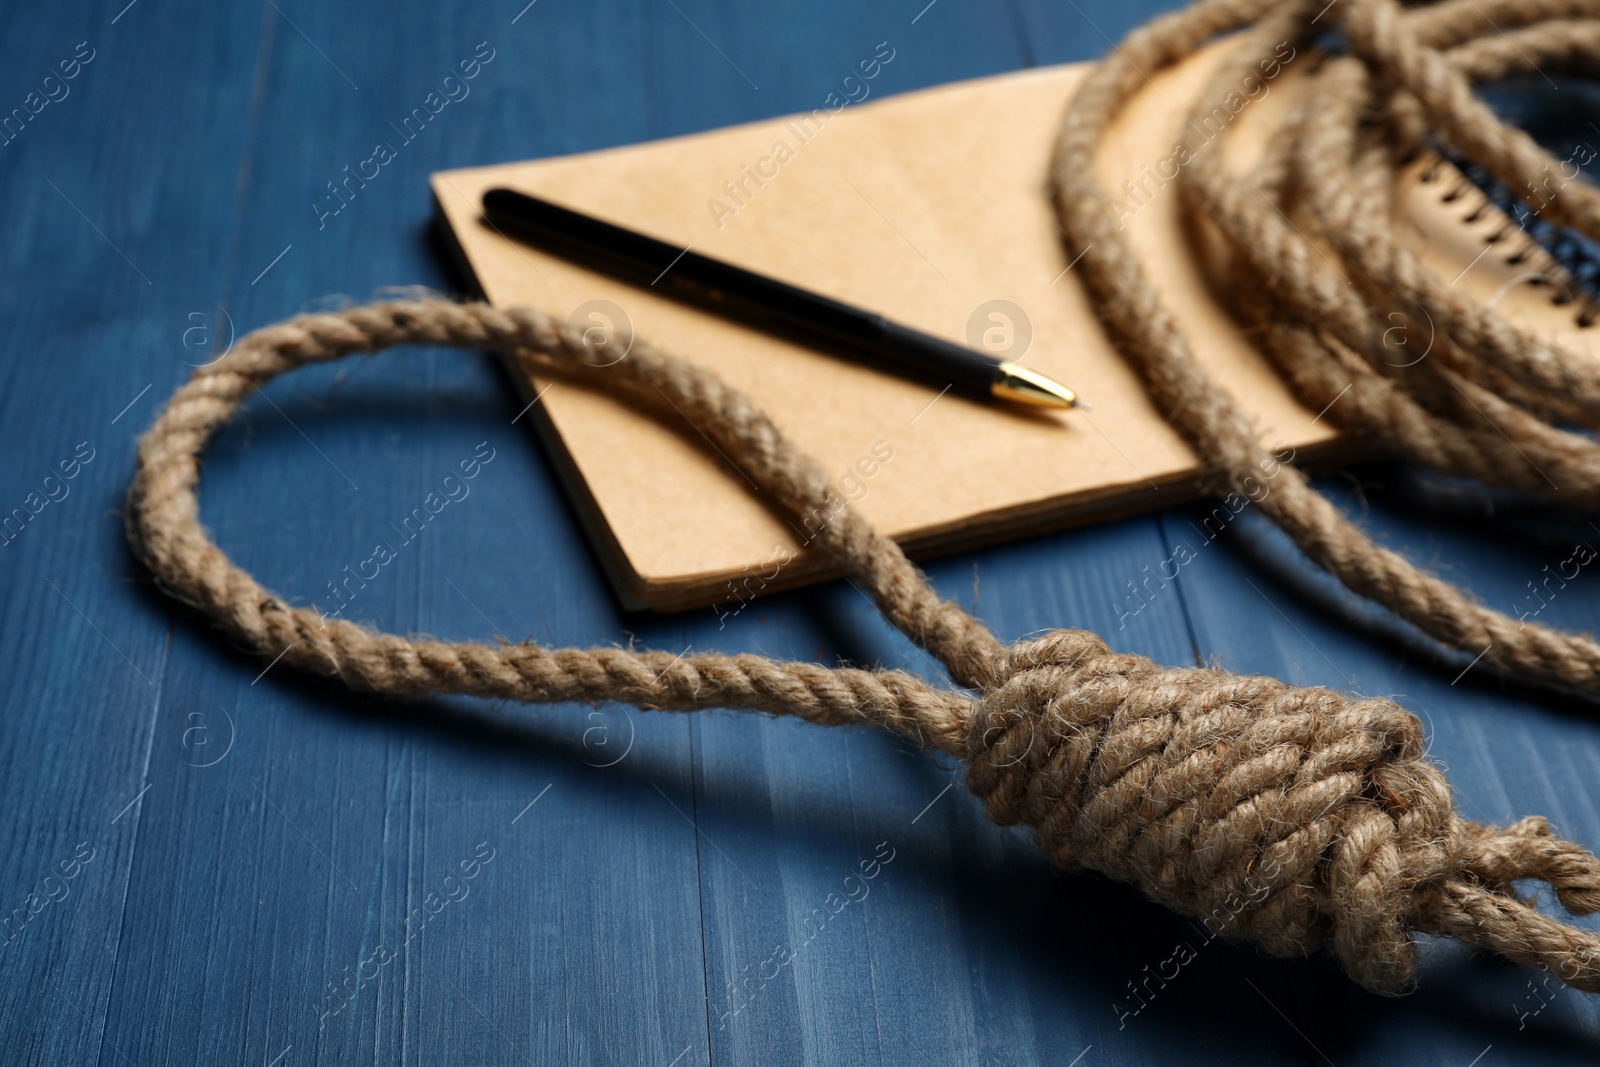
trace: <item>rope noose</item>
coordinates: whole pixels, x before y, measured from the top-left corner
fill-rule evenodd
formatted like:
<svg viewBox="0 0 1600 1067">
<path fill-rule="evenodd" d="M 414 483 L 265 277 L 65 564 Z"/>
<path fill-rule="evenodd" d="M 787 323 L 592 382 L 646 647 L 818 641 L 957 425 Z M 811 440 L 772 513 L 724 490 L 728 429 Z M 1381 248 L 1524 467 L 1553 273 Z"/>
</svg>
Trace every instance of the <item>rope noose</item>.
<svg viewBox="0 0 1600 1067">
<path fill-rule="evenodd" d="M 538 312 L 434 301 L 390 303 L 298 318 L 251 333 L 180 389 L 141 442 L 126 515 L 130 542 L 165 590 L 216 620 L 230 637 L 264 656 L 396 697 L 448 692 L 529 702 L 624 701 L 655 709 L 742 708 L 821 722 L 874 724 L 969 761 L 968 782 L 996 822 L 1029 824 L 1052 859 L 1134 884 L 1152 898 L 1201 921 L 1229 916 L 1222 933 L 1286 954 L 1330 944 L 1355 979 L 1374 989 L 1399 991 L 1414 972 L 1413 931 L 1449 934 L 1548 968 L 1578 987 L 1600 991 L 1600 939 L 1542 916 L 1510 891 L 1515 878 L 1542 878 L 1575 913 L 1600 909 L 1600 861 L 1533 820 L 1496 832 L 1460 819 L 1440 771 L 1424 757 L 1421 724 L 1398 705 L 1204 669 L 1160 667 L 1143 657 L 1114 654 L 1094 634 L 1066 629 L 1006 648 L 961 608 L 938 597 L 896 546 L 846 509 L 818 540 L 896 625 L 978 695 L 933 688 L 913 675 L 739 656 L 435 642 L 376 632 L 284 601 L 231 563 L 200 526 L 196 493 L 202 449 L 241 401 L 273 377 L 301 365 L 408 343 L 508 350 L 528 373 L 595 377 L 583 337 Z M 828 483 L 819 465 L 793 448 L 758 410 L 708 372 L 637 341 L 627 361 L 604 369 L 608 386 L 654 407 L 663 395 L 742 465 L 761 487 L 799 515 L 822 504 Z"/>
<path fill-rule="evenodd" d="M 969 786 L 997 822 L 1027 824 L 1056 863 L 1110 875 L 1215 931 L 1285 956 L 1328 947 L 1360 984 L 1386 993 L 1406 989 L 1416 969 L 1415 933 L 1447 935 L 1551 972 L 1574 987 L 1600 993 L 1600 938 L 1541 913 L 1514 892 L 1514 881 L 1543 880 L 1572 915 L 1600 911 L 1600 860 L 1533 817 L 1501 830 L 1461 819 L 1440 770 L 1425 757 L 1419 720 L 1394 703 L 1113 653 L 1095 634 L 1065 629 L 1007 647 L 961 608 L 940 598 L 898 548 L 847 506 L 821 531 L 815 543 L 870 594 L 887 619 L 942 663 L 963 691 L 935 688 L 913 675 L 739 656 L 435 642 L 382 633 L 289 604 L 231 563 L 200 526 L 196 493 L 202 452 L 211 436 L 255 389 L 296 366 L 409 343 L 506 350 L 528 374 L 595 377 L 584 338 L 541 312 L 410 300 L 300 317 L 253 332 L 181 387 L 141 442 L 125 520 L 131 545 L 162 586 L 259 654 L 384 695 L 456 693 L 529 702 L 626 701 L 654 710 L 746 709 L 822 723 L 876 725 L 967 761 Z M 1355 375 L 1349 427 L 1377 432 L 1379 412 L 1410 414 L 1388 437 L 1400 449 L 1525 488 L 1529 479 L 1438 399 L 1444 385 L 1528 401 L 1509 438 L 1600 474 L 1597 453 L 1535 418 L 1600 414 L 1600 373 L 1542 342 L 1533 349 L 1490 312 L 1449 306 L 1394 242 L 1340 215 L 1337 182 L 1368 189 L 1416 144 L 1380 144 L 1352 105 L 1306 114 L 1268 163 L 1262 204 L 1252 204 L 1213 162 L 1198 159 L 1184 179 L 1185 196 L 1208 209 L 1260 285 L 1241 285 L 1241 312 L 1268 316 L 1267 348 L 1304 398 L 1329 387 L 1329 360 Z M 1086 247 L 1083 272 L 1102 321 L 1155 400 L 1224 484 L 1240 482 L 1263 458 L 1246 416 L 1195 364 L 1181 330 L 1148 282 L 1091 175 L 1097 141 L 1146 75 L 1180 60 L 1219 33 L 1248 25 L 1237 54 L 1278 36 L 1301 45 L 1337 19 L 1355 56 L 1318 72 L 1356 100 L 1387 100 L 1391 131 L 1429 129 L 1507 180 L 1545 162 L 1541 149 L 1473 109 L 1466 78 L 1497 76 L 1517 63 L 1464 21 L 1486 9 L 1534 59 L 1600 39 L 1594 1 L 1456 0 L 1404 13 L 1390 0 L 1346 0 L 1322 12 L 1299 0 L 1207 0 L 1137 30 L 1083 82 L 1064 121 L 1055 166 L 1056 200 L 1069 250 Z M 1594 688 L 1600 649 L 1590 638 L 1513 623 L 1367 540 L 1288 467 L 1262 507 L 1319 564 L 1444 642 L 1475 650 L 1492 640 L 1496 667 Z M 828 476 L 741 395 L 694 365 L 636 341 L 628 359 L 604 369 L 606 388 L 646 408 L 670 401 L 782 507 L 803 515 L 827 504 Z M 1440 305 L 1451 340 L 1439 370 L 1399 378 L 1376 368 L 1361 305 L 1327 292 L 1268 212 L 1267 192 L 1321 205 L 1328 239 L 1362 255 L 1356 295 L 1388 291 Z M 1584 189 L 1562 218 L 1589 231 L 1600 197 Z M 1304 153 L 1343 146 L 1321 178 Z M 1552 375 L 1570 387 L 1543 402 Z M 1549 20 L 1577 23 L 1583 31 L 1551 32 Z"/>
</svg>

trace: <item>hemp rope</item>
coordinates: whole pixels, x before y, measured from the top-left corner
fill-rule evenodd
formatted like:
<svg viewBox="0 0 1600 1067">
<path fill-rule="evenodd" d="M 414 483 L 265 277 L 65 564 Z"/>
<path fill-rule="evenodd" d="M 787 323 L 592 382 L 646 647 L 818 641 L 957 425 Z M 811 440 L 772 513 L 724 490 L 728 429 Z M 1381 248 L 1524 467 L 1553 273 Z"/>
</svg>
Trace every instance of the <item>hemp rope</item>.
<svg viewBox="0 0 1600 1067">
<path fill-rule="evenodd" d="M 1356 593 L 1386 606 L 1422 632 L 1505 673 L 1600 692 L 1600 642 L 1509 618 L 1371 541 L 1291 467 L 1260 497 L 1259 471 L 1279 468 L 1230 394 L 1202 372 L 1174 315 L 1157 294 L 1093 174 L 1094 151 L 1109 124 L 1150 76 L 1191 54 L 1219 33 L 1249 26 L 1188 116 L 1198 122 L 1285 40 L 1302 47 L 1337 21 L 1352 54 L 1330 59 L 1314 75 L 1307 105 L 1272 143 L 1259 174 L 1245 181 L 1226 173 L 1221 156 L 1232 126 L 1194 156 L 1177 181 L 1191 214 L 1214 221 L 1236 262 L 1225 289 L 1301 400 L 1342 427 L 1440 469 L 1593 510 L 1600 501 L 1600 445 L 1549 420 L 1600 426 L 1600 364 L 1516 328 L 1487 308 L 1474 307 L 1425 269 L 1387 229 L 1403 163 L 1423 150 L 1428 131 L 1483 166 L 1518 194 L 1543 182 L 1561 164 L 1520 131 L 1506 127 L 1472 94 L 1470 79 L 1495 79 L 1545 60 L 1559 68 L 1600 56 L 1600 4 L 1592 0 L 1452 0 L 1404 12 L 1393 0 L 1205 0 L 1135 30 L 1087 76 L 1066 115 L 1052 167 L 1055 201 L 1068 250 L 1083 249 L 1081 273 L 1101 323 L 1140 376 L 1157 407 L 1200 456 L 1219 489 L 1248 495 L 1312 559 Z M 1542 208 L 1547 216 L 1600 239 L 1600 190 L 1573 180 Z M 1398 367 L 1389 313 L 1421 310 L 1438 331 L 1431 357 Z"/>
<path fill-rule="evenodd" d="M 802 515 L 831 504 L 827 472 L 787 441 L 765 415 L 710 373 L 638 340 L 625 360 L 600 370 L 584 335 L 537 311 L 436 301 L 400 301 L 296 318 L 252 332 L 181 387 L 140 442 L 126 516 L 128 540 L 164 590 L 200 611 L 254 653 L 395 697 L 453 693 L 531 702 L 626 701 L 651 710 L 747 709 L 825 724 L 874 724 L 967 761 L 969 786 L 997 823 L 1026 823 L 1054 862 L 1132 883 L 1153 899 L 1279 956 L 1329 948 L 1356 981 L 1379 992 L 1403 992 L 1415 974 L 1418 933 L 1450 936 L 1549 971 L 1574 987 L 1600 993 L 1600 937 L 1540 913 L 1513 888 L 1520 879 L 1546 882 L 1569 914 L 1600 912 L 1600 860 L 1535 817 L 1498 829 L 1462 819 L 1441 771 L 1424 755 L 1421 723 L 1397 704 L 1209 669 L 1160 667 L 1144 657 L 1113 653 L 1095 634 L 1066 629 L 1007 646 L 958 606 L 940 598 L 898 548 L 847 506 L 819 533 L 815 544 L 868 592 L 888 620 L 943 664 L 960 690 L 937 688 L 908 673 L 835 668 L 758 657 L 441 642 L 381 633 L 290 604 L 231 563 L 200 525 L 196 489 L 205 443 L 255 389 L 294 367 L 408 343 L 505 350 L 523 373 L 599 381 L 625 401 L 663 413 L 676 407 L 783 509 Z M 1352 95 L 1308 116 L 1263 177 L 1265 189 L 1322 204 L 1343 254 L 1361 248 L 1361 282 L 1341 289 L 1317 274 L 1316 260 L 1206 161 L 1194 167 L 1184 193 L 1209 206 L 1259 289 L 1240 309 L 1269 316 L 1268 347 L 1305 397 L 1328 390 L 1330 363 L 1357 380 L 1348 424 L 1446 468 L 1537 490 L 1485 434 L 1465 428 L 1440 383 L 1529 402 L 1528 415 L 1595 411 L 1600 384 L 1576 357 L 1532 345 L 1486 311 L 1457 306 L 1386 235 L 1338 213 L 1361 214 L 1339 197 L 1376 190 L 1399 156 L 1354 120 L 1365 103 L 1382 105 L 1387 133 L 1427 126 L 1498 173 L 1518 177 L 1542 155 L 1474 109 L 1464 75 L 1496 76 L 1521 62 L 1462 22 L 1469 7 L 1506 20 L 1515 45 L 1536 56 L 1577 55 L 1576 35 L 1537 23 L 1592 12 L 1594 4 L 1469 0 L 1402 14 L 1390 0 L 1343 0 L 1335 7 L 1357 59 L 1329 61 L 1322 73 Z M 1197 369 L 1183 335 L 1122 239 L 1088 164 L 1100 133 L 1148 72 L 1174 62 L 1219 32 L 1252 24 L 1245 41 L 1307 39 L 1316 5 L 1258 0 L 1208 0 L 1138 30 L 1083 83 L 1064 122 L 1055 168 L 1057 202 L 1068 247 L 1089 245 L 1084 271 L 1104 325 L 1141 373 L 1152 396 L 1223 484 L 1237 484 L 1262 454 L 1242 411 Z M 1590 639 L 1515 626 L 1369 542 L 1289 469 L 1262 505 L 1316 561 L 1442 640 L 1505 640 L 1497 665 L 1592 683 Z M 1449 357 L 1422 374 L 1398 377 L 1373 364 L 1372 327 L 1358 328 L 1353 301 L 1389 292 L 1377 280 L 1406 279 L 1408 297 L 1448 309 Z M 1520 421 L 1505 431 L 1567 456 L 1575 473 L 1593 452 Z M 1586 225 L 1600 213 L 1574 203 L 1564 217 Z M 1334 147 L 1339 168 L 1305 154 Z"/>
</svg>

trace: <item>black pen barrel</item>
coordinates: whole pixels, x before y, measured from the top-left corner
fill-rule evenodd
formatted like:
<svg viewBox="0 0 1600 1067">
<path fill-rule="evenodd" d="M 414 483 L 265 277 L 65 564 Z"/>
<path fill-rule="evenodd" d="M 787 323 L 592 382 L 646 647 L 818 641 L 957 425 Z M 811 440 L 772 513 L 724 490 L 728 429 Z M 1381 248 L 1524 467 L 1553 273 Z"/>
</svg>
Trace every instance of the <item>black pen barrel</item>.
<svg viewBox="0 0 1600 1067">
<path fill-rule="evenodd" d="M 949 386 L 957 391 L 980 397 L 988 397 L 997 378 L 996 364 L 968 348 L 888 320 L 882 320 L 884 330 L 883 343 L 879 350 L 882 360 L 908 373 L 916 374 L 932 384 Z"/>
<path fill-rule="evenodd" d="M 575 263 L 784 338 L 918 378 L 937 387 L 949 387 L 976 396 L 988 396 L 996 376 L 995 363 L 970 349 L 886 320 L 880 315 L 698 253 L 513 190 L 493 189 L 483 195 L 484 212 L 491 222 Z"/>
</svg>

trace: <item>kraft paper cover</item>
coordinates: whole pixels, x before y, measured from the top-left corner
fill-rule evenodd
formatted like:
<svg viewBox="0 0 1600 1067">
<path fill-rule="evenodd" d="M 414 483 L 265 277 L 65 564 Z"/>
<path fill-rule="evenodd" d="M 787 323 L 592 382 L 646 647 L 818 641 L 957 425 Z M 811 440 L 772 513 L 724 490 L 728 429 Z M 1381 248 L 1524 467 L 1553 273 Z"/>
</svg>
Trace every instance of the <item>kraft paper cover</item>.
<svg viewBox="0 0 1600 1067">
<path fill-rule="evenodd" d="M 1154 507 L 1198 494 L 1196 461 L 1104 337 L 1071 265 L 1079 250 L 1062 248 L 1045 188 L 1058 119 L 1086 65 L 1069 65 L 987 78 L 694 135 L 573 156 L 441 172 L 431 181 L 440 216 L 483 295 L 498 306 L 528 305 L 563 316 L 596 299 L 620 306 L 637 337 L 710 367 L 762 407 L 788 436 L 847 484 L 855 507 L 914 555 L 935 554 Z M 825 562 L 802 550 L 803 526 L 774 514 L 750 482 L 693 429 L 629 409 L 601 391 L 564 382 L 526 381 L 527 420 L 539 427 L 621 598 L 628 607 L 686 608 L 801 584 L 831 574 Z M 949 339 L 967 342 L 974 312 L 995 300 L 1021 308 L 1032 335 L 1023 362 L 1070 385 L 1093 410 L 1042 414 L 970 401 L 791 344 L 588 271 L 499 234 L 480 218 L 481 193 L 503 184 L 867 308 Z M 1181 321 L 1206 370 L 1254 416 L 1264 444 L 1293 447 L 1301 461 L 1351 454 L 1331 424 L 1298 403 L 1209 289 L 1216 274 L 1197 259 L 1209 245 L 1186 225 L 1173 175 L 1180 141 L 1199 153 L 1227 143 L 1230 166 L 1246 166 L 1293 102 L 1297 56 L 1246 88 L 1203 129 L 1183 121 L 1227 41 L 1160 76 L 1137 98 L 1106 142 L 1098 167 L 1152 280 Z M 1457 283 L 1465 294 L 1578 345 L 1589 345 L 1569 312 L 1549 306 L 1549 290 L 1514 284 L 1533 264 L 1509 267 L 1498 254 L 1477 258 L 1498 219 L 1464 224 L 1475 197 L 1442 204 L 1439 187 L 1411 179 L 1404 228 L 1433 270 Z M 981 317 L 980 344 L 1016 343 L 1018 322 Z M 892 82 L 892 60 L 873 84 Z M 1229 140 L 1208 141 L 1225 122 Z M 1429 338 L 1402 338 L 1421 352 Z"/>
</svg>

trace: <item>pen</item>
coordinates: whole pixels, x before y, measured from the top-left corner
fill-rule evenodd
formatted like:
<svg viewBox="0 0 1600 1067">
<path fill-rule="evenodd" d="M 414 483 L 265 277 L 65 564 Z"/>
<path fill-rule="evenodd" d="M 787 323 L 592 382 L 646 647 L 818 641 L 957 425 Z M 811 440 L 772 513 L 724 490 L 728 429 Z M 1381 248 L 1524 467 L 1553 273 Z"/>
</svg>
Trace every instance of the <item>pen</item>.
<svg viewBox="0 0 1600 1067">
<path fill-rule="evenodd" d="M 1069 408 L 1077 405 L 1076 393 L 1042 374 L 889 320 L 883 316 L 648 236 L 510 189 L 494 188 L 483 194 L 484 215 L 497 227 L 582 266 L 655 291 L 763 331 L 976 398 L 995 397 L 1032 406 Z"/>
</svg>

